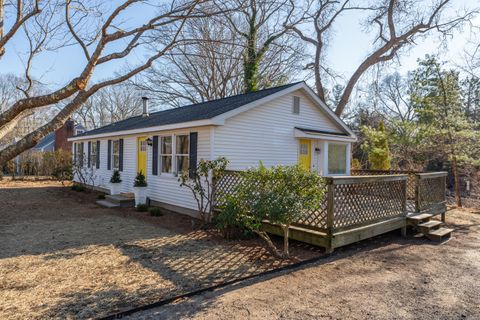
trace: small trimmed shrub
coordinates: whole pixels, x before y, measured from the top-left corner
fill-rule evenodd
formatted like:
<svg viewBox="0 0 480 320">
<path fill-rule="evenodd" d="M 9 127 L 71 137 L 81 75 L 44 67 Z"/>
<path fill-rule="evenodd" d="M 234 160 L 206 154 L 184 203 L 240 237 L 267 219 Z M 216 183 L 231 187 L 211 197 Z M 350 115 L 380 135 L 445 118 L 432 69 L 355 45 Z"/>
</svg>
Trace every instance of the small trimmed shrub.
<svg viewBox="0 0 480 320">
<path fill-rule="evenodd" d="M 162 216 L 164 215 L 162 211 L 161 212 L 161 208 L 157 207 L 151 207 L 150 209 L 149 207 L 149 212 L 151 216 Z"/>
<path fill-rule="evenodd" d="M 136 208 L 137 211 L 140 212 L 147 212 L 149 208 L 148 205 L 144 204 L 139 204 Z"/>
<path fill-rule="evenodd" d="M 106 199 L 105 198 L 105 195 L 103 194 L 99 194 L 97 197 L 97 199 L 102 200 Z"/>
<path fill-rule="evenodd" d="M 138 172 L 135 178 L 134 183 L 134 187 L 147 187 L 148 185 L 145 176 L 141 170 L 140 172 Z"/>
<path fill-rule="evenodd" d="M 114 170 L 111 177 L 110 182 L 113 183 L 120 183 L 122 182 L 121 178 L 120 173 L 118 170 Z"/>
<path fill-rule="evenodd" d="M 83 192 L 85 191 L 85 187 L 81 185 L 75 184 L 71 186 L 71 190 L 79 192 Z"/>
</svg>

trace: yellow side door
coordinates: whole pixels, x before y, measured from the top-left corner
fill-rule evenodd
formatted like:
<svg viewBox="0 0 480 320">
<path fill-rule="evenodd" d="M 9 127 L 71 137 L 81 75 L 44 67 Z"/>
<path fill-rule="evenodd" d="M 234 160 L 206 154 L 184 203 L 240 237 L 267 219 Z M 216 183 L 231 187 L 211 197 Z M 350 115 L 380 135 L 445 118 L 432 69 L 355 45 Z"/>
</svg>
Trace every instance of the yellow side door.
<svg viewBox="0 0 480 320">
<path fill-rule="evenodd" d="M 147 155 L 147 138 L 145 137 L 140 137 L 138 138 L 137 139 L 137 172 L 142 172 L 145 176 L 146 178 Z"/>
<path fill-rule="evenodd" d="M 298 162 L 300 166 L 308 170 L 310 170 L 311 166 L 311 140 L 301 139 L 299 141 L 299 157 Z"/>
</svg>

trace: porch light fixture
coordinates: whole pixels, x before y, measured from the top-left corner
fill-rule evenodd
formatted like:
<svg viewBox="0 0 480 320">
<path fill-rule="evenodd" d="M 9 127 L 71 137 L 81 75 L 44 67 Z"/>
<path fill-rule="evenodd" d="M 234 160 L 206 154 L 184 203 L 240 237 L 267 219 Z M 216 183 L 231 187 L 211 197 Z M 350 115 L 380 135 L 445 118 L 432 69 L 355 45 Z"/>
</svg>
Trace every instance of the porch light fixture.
<svg viewBox="0 0 480 320">
<path fill-rule="evenodd" d="M 150 138 L 152 137 L 148 137 L 146 140 L 146 142 L 148 146 L 152 146 L 153 144 L 153 140 Z"/>
</svg>

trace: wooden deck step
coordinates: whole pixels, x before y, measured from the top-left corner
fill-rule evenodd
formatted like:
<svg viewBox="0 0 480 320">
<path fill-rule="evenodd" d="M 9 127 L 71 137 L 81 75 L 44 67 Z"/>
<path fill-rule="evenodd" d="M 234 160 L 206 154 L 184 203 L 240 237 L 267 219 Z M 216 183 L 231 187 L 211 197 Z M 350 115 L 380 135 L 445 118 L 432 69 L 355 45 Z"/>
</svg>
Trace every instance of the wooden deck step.
<svg viewBox="0 0 480 320">
<path fill-rule="evenodd" d="M 410 224 L 417 225 L 424 222 L 429 221 L 430 218 L 434 216 L 431 214 L 424 213 L 422 214 L 412 215 L 407 217 L 407 222 Z"/>
<path fill-rule="evenodd" d="M 106 195 L 105 197 L 107 201 L 117 204 L 122 207 L 133 207 L 135 203 L 135 200 L 129 197 L 128 197 L 121 195 Z"/>
<path fill-rule="evenodd" d="M 104 207 L 109 208 L 120 207 L 120 204 L 116 203 L 106 200 L 99 200 L 95 202 Z"/>
<path fill-rule="evenodd" d="M 438 229 L 443 223 L 440 221 L 434 220 L 432 220 L 430 221 L 418 224 L 419 231 L 423 233 L 424 234 L 428 234 L 434 230 Z"/>
<path fill-rule="evenodd" d="M 449 228 L 443 228 L 443 227 L 436 230 L 431 231 L 429 234 L 426 234 L 426 237 L 433 241 L 439 241 L 439 242 L 447 239 L 451 236 L 451 232 L 454 230 Z"/>
</svg>

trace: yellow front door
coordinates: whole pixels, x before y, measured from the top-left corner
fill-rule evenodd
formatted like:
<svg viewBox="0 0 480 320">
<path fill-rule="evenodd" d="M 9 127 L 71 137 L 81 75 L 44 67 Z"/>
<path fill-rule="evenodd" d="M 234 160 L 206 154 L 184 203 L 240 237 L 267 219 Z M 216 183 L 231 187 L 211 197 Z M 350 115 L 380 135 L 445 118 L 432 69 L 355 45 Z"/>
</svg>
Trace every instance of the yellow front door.
<svg viewBox="0 0 480 320">
<path fill-rule="evenodd" d="M 301 139 L 299 141 L 299 159 L 298 161 L 300 166 L 308 170 L 310 170 L 311 166 L 311 140 Z"/>
<path fill-rule="evenodd" d="M 147 154 L 147 138 L 145 137 L 139 137 L 137 140 L 137 172 L 141 172 L 146 176 Z"/>
</svg>

